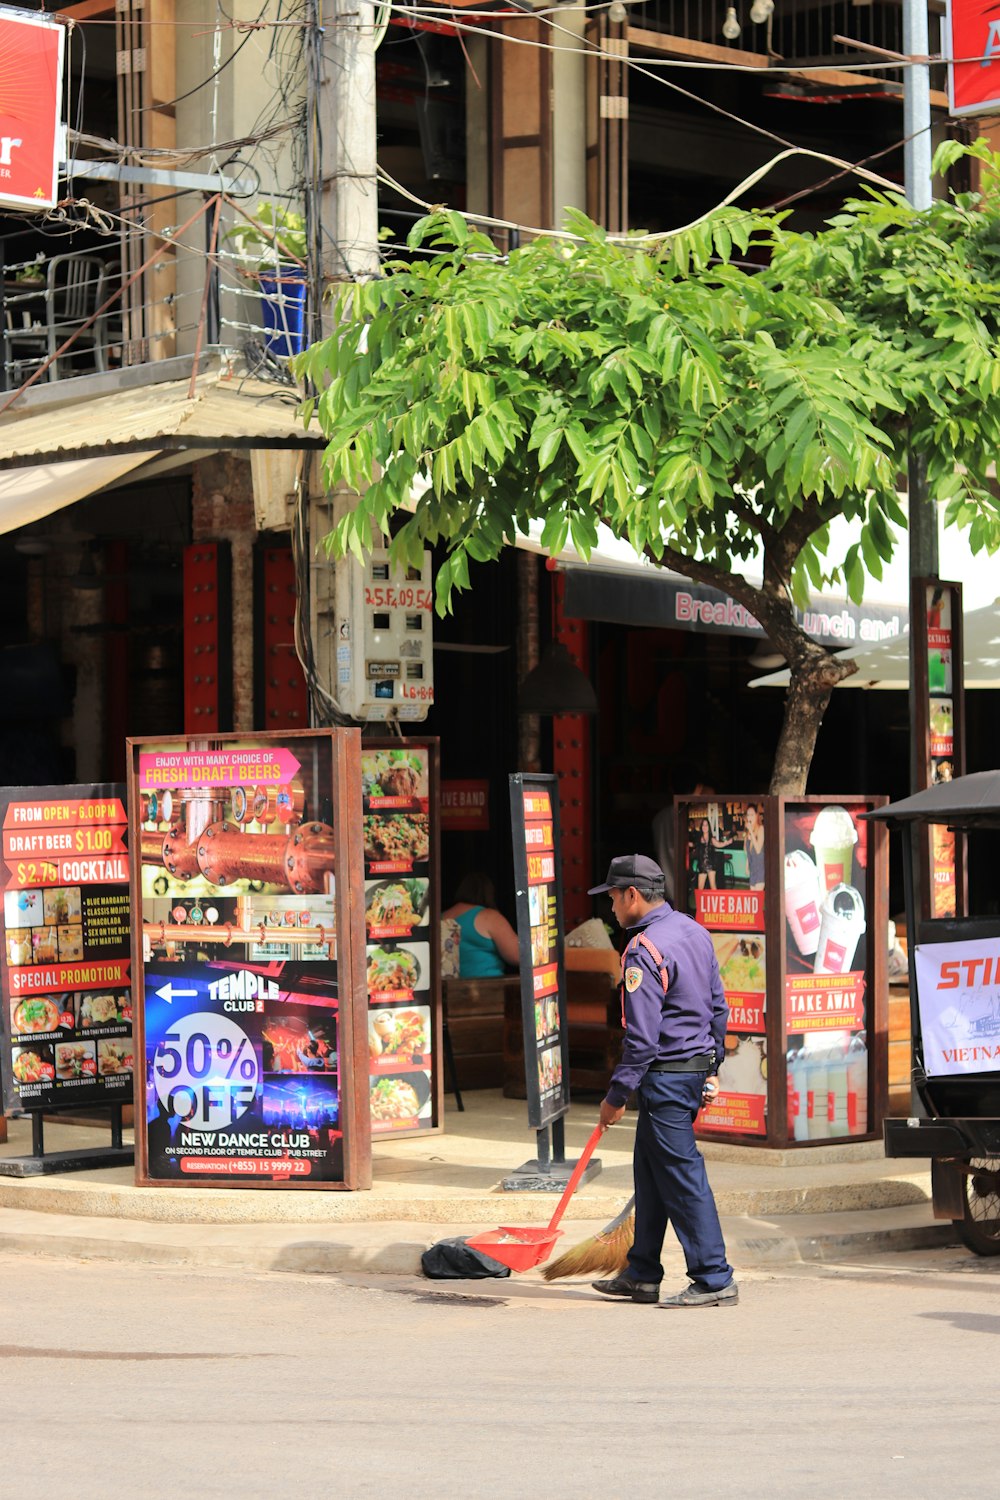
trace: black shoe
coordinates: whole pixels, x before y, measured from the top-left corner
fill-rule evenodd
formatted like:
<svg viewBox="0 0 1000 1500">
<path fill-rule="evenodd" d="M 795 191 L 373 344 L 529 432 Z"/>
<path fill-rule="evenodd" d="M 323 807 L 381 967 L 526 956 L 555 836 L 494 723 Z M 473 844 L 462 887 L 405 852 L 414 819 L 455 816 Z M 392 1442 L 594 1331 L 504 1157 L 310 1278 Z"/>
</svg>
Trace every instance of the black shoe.
<svg viewBox="0 0 1000 1500">
<path fill-rule="evenodd" d="M 679 1308 L 721 1306 L 734 1306 L 738 1304 L 739 1296 L 738 1285 L 732 1280 L 726 1287 L 718 1290 L 711 1290 L 692 1284 L 680 1293 L 663 1299 L 659 1306 L 666 1308 Z"/>
<path fill-rule="evenodd" d="M 592 1282 L 593 1288 L 603 1295 L 610 1297 L 627 1298 L 639 1303 L 656 1304 L 659 1299 L 659 1284 L 640 1282 L 621 1274 L 613 1278 Z"/>
</svg>

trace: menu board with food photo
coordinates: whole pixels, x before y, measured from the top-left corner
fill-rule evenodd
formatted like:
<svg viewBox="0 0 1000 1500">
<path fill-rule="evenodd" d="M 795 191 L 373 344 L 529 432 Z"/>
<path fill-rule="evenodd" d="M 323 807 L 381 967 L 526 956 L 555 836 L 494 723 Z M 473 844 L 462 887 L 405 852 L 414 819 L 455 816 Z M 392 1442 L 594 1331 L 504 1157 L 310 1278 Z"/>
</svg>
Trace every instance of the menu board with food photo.
<svg viewBox="0 0 1000 1500">
<path fill-rule="evenodd" d="M 360 857 L 360 738 L 355 730 L 287 736 L 222 736 L 209 744 L 179 740 L 133 742 L 133 812 L 142 862 L 134 879 L 142 915 L 137 949 L 142 962 L 141 1054 L 142 1132 L 140 1181 L 310 1188 L 352 1185 L 368 1140 L 367 1118 L 360 1142 L 351 1128 L 365 1076 L 362 901 Z M 350 839 L 354 840 L 358 869 L 349 869 Z"/>
<path fill-rule="evenodd" d="M 926 657 L 925 688 L 916 730 L 924 739 L 920 785 L 929 786 L 949 781 L 965 772 L 964 727 L 964 683 L 962 593 L 961 584 L 917 579 L 912 584 L 912 604 L 918 624 L 922 605 L 924 630 L 916 640 L 917 660 Z M 926 915 L 932 918 L 956 917 L 966 910 L 963 839 L 943 825 L 933 825 L 924 832 L 925 847 L 923 857 L 925 888 L 921 893 Z"/>
<path fill-rule="evenodd" d="M 845 798 L 783 805 L 783 878 L 785 953 L 784 1028 L 788 1043 L 789 1139 L 816 1140 L 866 1133 L 868 1113 L 867 1070 L 867 995 L 869 984 L 868 856 L 869 826 L 859 816 L 874 804 Z M 848 1109 L 848 1068 L 853 1085 L 853 1106 Z M 859 1061 L 863 1063 L 864 1088 L 858 1092 Z"/>
<path fill-rule="evenodd" d="M 555 776 L 519 774 L 510 776 L 510 791 L 519 947 L 526 1084 L 529 1123 L 537 1129 L 562 1116 L 569 1106 L 569 1071 L 565 973 L 563 958 L 564 929 L 559 836 L 558 780 Z"/>
<path fill-rule="evenodd" d="M 371 1127 L 374 1134 L 426 1131 L 440 1126 L 441 1087 L 435 1038 L 439 1024 L 439 946 L 431 937 L 439 932 L 438 897 L 438 752 L 435 740 L 364 740 L 361 750 L 365 878 L 366 965 L 369 1025 Z"/>
<path fill-rule="evenodd" d="M 719 1070 L 719 1093 L 712 1105 L 700 1111 L 696 1124 L 698 1132 L 761 1136 L 767 1131 L 767 1048 L 766 1025 L 767 958 L 765 927 L 765 894 L 768 829 L 766 805 L 762 799 L 728 798 L 707 801 L 703 798 L 682 801 L 678 809 L 685 850 L 687 911 L 710 932 L 730 1013 L 725 1058 Z"/>
<path fill-rule="evenodd" d="M 115 784 L 86 786 L 9 788 L 0 791 L 0 820 L 3 830 L 3 938 L 0 959 L 3 1045 L 0 1054 L 4 1108 L 26 1110 L 128 1103 L 132 1095 L 133 1065 L 129 879 L 124 788 Z"/>
</svg>

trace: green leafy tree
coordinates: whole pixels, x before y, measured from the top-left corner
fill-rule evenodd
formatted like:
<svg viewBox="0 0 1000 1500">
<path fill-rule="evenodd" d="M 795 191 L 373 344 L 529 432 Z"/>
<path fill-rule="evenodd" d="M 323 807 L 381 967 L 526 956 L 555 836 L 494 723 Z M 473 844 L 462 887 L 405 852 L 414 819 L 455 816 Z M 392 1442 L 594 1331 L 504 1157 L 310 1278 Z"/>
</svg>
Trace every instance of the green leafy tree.
<svg viewBox="0 0 1000 1500">
<path fill-rule="evenodd" d="M 615 242 L 579 213 L 568 220 L 575 239 L 539 238 L 501 262 L 492 243 L 455 213 L 436 213 L 414 226 L 411 248 L 436 253 L 388 265 L 383 279 L 338 290 L 335 335 L 302 355 L 299 370 L 315 384 L 328 481 L 356 492 L 359 500 L 328 540 L 332 549 L 362 554 L 375 533 L 391 534 L 394 558 L 414 561 L 427 544 L 443 543 L 447 557 L 437 576 L 437 607 L 446 611 L 453 589 L 469 586 L 471 564 L 491 559 L 533 520 L 543 522 L 542 543 L 555 554 L 570 540 L 585 558 L 596 543 L 599 521 L 654 562 L 728 592 L 747 607 L 788 662 L 791 676 L 770 790 L 803 792 L 819 726 L 834 685 L 854 669 L 807 636 L 795 617 L 813 590 L 840 581 L 855 602 L 893 553 L 893 527 L 905 525 L 896 490 L 910 447 L 925 457 L 931 494 L 948 502 L 947 519 L 968 528 L 971 550 L 1000 545 L 1000 510 L 990 484 L 990 466 L 1000 449 L 1000 160 L 981 141 L 969 150 L 978 165 L 980 189 L 915 213 L 901 197 L 869 191 L 814 236 L 791 233 L 781 216 L 725 209 L 671 238 Z M 840 514 L 855 522 L 859 539 L 843 557 L 829 558 L 829 522 Z M 949 143 L 937 156 L 944 171 L 966 148 Z M 748 582 L 743 570 L 763 555 L 763 582 Z M 733 265 L 733 257 L 761 260 L 755 273 Z"/>
</svg>

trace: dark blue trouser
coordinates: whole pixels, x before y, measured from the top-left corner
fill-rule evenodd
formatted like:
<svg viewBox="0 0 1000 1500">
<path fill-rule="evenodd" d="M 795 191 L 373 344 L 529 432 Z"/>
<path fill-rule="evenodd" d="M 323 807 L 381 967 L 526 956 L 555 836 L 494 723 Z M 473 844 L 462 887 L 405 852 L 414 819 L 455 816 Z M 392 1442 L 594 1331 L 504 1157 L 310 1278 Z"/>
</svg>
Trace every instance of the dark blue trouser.
<svg viewBox="0 0 1000 1500">
<path fill-rule="evenodd" d="M 693 1131 L 706 1073 L 647 1073 L 639 1088 L 639 1112 L 634 1149 L 635 1235 L 626 1273 L 634 1280 L 658 1284 L 662 1278 L 661 1252 L 667 1224 L 672 1223 L 685 1255 L 688 1275 L 699 1288 L 718 1290 L 730 1283 L 734 1274 L 727 1258 L 716 1205 Z"/>
</svg>

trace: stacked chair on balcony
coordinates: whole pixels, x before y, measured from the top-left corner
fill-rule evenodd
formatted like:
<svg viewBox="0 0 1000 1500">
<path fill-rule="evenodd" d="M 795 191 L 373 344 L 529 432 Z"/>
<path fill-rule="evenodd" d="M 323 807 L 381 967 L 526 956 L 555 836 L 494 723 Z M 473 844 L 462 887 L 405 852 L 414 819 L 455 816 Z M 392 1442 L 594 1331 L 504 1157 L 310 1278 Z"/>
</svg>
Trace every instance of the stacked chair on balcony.
<svg viewBox="0 0 1000 1500">
<path fill-rule="evenodd" d="M 32 300 L 35 307 L 44 306 L 43 318 L 29 328 L 7 327 L 4 332 L 5 363 L 22 378 L 29 362 L 34 365 L 50 360 L 46 374 L 51 382 L 59 379 L 61 361 L 68 365 L 70 374 L 84 373 L 80 357 L 85 355 L 95 371 L 102 372 L 106 367 L 105 348 L 106 328 L 103 318 L 86 325 L 106 298 L 105 286 L 109 268 L 99 256 L 86 254 L 67 254 L 54 257 L 47 264 L 45 282 Z M 75 331 L 78 336 L 59 361 L 55 354 Z"/>
</svg>

